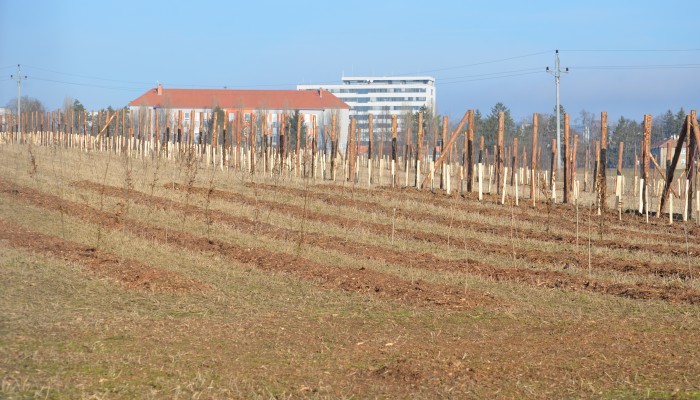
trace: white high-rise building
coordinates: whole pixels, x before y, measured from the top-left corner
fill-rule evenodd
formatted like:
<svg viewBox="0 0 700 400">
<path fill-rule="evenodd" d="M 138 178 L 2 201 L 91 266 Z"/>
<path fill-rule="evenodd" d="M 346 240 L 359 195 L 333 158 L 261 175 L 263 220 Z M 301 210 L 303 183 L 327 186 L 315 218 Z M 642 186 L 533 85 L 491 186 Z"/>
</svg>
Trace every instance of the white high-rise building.
<svg viewBox="0 0 700 400">
<path fill-rule="evenodd" d="M 358 77 L 342 77 L 342 84 L 328 85 L 311 84 L 297 85 L 298 90 L 324 89 L 330 92 L 350 106 L 349 118 L 355 118 L 361 133 L 361 142 L 367 141 L 368 123 L 368 114 L 373 114 L 373 131 L 376 135 L 383 131 L 390 132 L 391 124 L 391 115 L 397 115 L 399 130 L 403 130 L 403 120 L 402 116 L 409 112 L 414 113 L 418 111 L 423 107 L 434 115 L 436 108 L 436 97 L 435 78 L 427 76 L 362 76 Z"/>
</svg>

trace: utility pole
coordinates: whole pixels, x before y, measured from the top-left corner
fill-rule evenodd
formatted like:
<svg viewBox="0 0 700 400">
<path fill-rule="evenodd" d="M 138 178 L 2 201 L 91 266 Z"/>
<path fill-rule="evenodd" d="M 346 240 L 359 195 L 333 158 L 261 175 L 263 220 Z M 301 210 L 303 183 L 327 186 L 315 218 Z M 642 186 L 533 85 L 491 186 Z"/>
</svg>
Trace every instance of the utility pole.
<svg viewBox="0 0 700 400">
<path fill-rule="evenodd" d="M 556 95 L 556 125 L 557 133 L 556 140 L 557 154 L 561 154 L 561 142 L 560 105 L 560 77 L 562 72 L 560 67 L 559 50 L 555 50 L 555 65 L 554 70 L 550 70 L 550 68 L 546 66 L 546 71 L 550 73 L 555 77 Z M 560 170 L 562 166 L 562 161 L 561 157 L 557 157 L 557 166 Z M 568 73 L 569 69 L 567 66 L 563 72 Z"/>
<path fill-rule="evenodd" d="M 11 75 L 11 78 L 17 81 L 17 93 L 18 91 L 17 100 L 17 115 L 18 131 L 20 142 L 22 137 L 21 122 L 21 110 L 20 106 L 21 98 L 21 82 L 23 79 L 27 79 L 27 76 L 21 76 L 20 66 L 18 63 L 17 68 L 17 75 Z"/>
</svg>

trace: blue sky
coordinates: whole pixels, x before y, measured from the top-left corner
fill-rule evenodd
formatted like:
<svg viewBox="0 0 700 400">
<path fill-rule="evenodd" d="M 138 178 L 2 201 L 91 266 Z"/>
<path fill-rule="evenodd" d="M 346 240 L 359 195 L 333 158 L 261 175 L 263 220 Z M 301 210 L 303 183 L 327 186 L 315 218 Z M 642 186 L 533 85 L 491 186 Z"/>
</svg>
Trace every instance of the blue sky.
<svg viewBox="0 0 700 400">
<path fill-rule="evenodd" d="M 22 84 L 22 94 L 40 99 L 49 110 L 60 107 L 66 97 L 78 99 L 89 109 L 123 106 L 159 82 L 168 87 L 219 87 L 262 89 L 293 89 L 299 83 L 339 83 L 341 76 L 413 74 L 430 75 L 437 79 L 438 111 L 458 119 L 467 108 L 480 109 L 485 115 L 496 102 L 504 102 L 516 120 L 536 112 L 552 113 L 555 102 L 554 78 L 543 70 L 554 65 L 554 49 L 560 49 L 562 67 L 570 67 L 570 73 L 562 76 L 561 102 L 574 119 L 582 109 L 593 112 L 607 111 L 613 121 L 621 115 L 640 120 L 643 114 L 700 108 L 700 14 L 694 1 L 578 1 L 380 1 L 256 1 L 252 2 L 182 1 L 0 1 L 0 106 L 16 96 L 16 82 L 10 79 L 18 63 L 29 78 Z"/>
</svg>

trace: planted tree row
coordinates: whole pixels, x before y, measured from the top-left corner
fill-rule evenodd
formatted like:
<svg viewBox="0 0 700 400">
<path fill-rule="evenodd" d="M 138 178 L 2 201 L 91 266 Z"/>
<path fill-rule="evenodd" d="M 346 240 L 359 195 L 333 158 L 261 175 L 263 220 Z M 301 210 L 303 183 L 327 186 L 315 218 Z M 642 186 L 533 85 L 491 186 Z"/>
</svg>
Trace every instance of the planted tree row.
<svg viewBox="0 0 700 400">
<path fill-rule="evenodd" d="M 562 154 L 558 154 L 555 143 L 545 143 L 551 154 L 544 169 L 543 149 L 538 140 L 538 113 L 532 116 L 530 147 L 519 143 L 517 136 L 508 144 L 504 139 L 506 112 L 499 112 L 494 145 L 491 152 L 484 144 L 487 132 L 476 132 L 474 111 L 469 110 L 450 133 L 448 116 L 432 128 L 440 129 L 441 141 L 437 140 L 438 132 L 434 130 L 432 147 L 427 141 L 423 113 L 418 113 L 416 139 L 413 145 L 411 124 L 398 133 L 397 115 L 392 115 L 391 133 L 382 132 L 379 145 L 374 141 L 373 116 L 368 117 L 368 146 L 361 146 L 361 133 L 355 119 L 350 120 L 346 143 L 341 143 L 337 118 L 333 116 L 330 127 L 325 127 L 324 132 L 330 132 L 330 141 L 320 135 L 316 120 L 313 116 L 308 127 L 298 115 L 283 115 L 278 129 L 274 130 L 267 120 L 252 113 L 248 119 L 240 111 L 200 113 L 199 127 L 189 123 L 181 111 L 160 113 L 151 109 L 92 112 L 34 112 L 21 114 L 21 132 L 15 115 L 3 115 L 0 120 L 3 142 L 79 149 L 83 151 L 113 152 L 133 157 L 197 160 L 207 166 L 264 175 L 331 180 L 341 179 L 354 184 L 400 186 L 443 191 L 450 195 L 456 187 L 463 196 L 475 191 L 481 200 L 485 193 L 497 195 L 503 205 L 509 197 L 517 206 L 521 197 L 528 197 L 524 187 L 529 187 L 529 198 L 534 207 L 539 199 L 555 203 L 578 203 L 581 192 L 592 192 L 597 213 L 605 212 L 609 204 L 607 169 L 609 147 L 607 113 L 601 113 L 600 139 L 588 144 L 583 163 L 583 174 L 578 174 L 579 134 L 570 135 L 570 115 L 565 113 Z M 682 220 L 697 218 L 700 222 L 700 197 L 697 192 L 698 123 L 693 110 L 685 119 L 673 150 L 669 141 L 665 160 L 657 160 L 652 153 L 651 142 L 652 117 L 645 114 L 641 142 L 614 146 L 617 157 L 617 171 L 610 185 L 615 188 L 614 203 L 620 215 L 632 209 L 641 214 L 660 216 L 666 210 L 672 223 L 674 215 L 673 198 L 679 199 Z M 634 170 L 631 197 L 625 210 L 626 189 L 624 167 Z M 623 166 L 624 148 L 635 150 L 634 165 Z M 685 170 L 674 180 L 681 154 L 685 154 Z M 460 135 L 464 135 L 461 155 L 457 145 Z M 562 171 L 556 170 L 559 156 L 563 161 Z M 384 154 L 384 143 L 390 146 L 390 153 Z M 475 137 L 479 137 L 478 154 L 474 143 Z M 406 143 L 400 150 L 399 142 Z"/>
</svg>

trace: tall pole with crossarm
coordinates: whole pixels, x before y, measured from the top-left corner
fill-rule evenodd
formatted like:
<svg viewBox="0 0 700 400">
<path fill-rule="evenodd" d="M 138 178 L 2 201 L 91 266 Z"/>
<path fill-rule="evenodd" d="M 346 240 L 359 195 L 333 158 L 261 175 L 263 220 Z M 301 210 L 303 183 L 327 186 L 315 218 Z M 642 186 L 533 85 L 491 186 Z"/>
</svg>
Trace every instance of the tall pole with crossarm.
<svg viewBox="0 0 700 400">
<path fill-rule="evenodd" d="M 559 54 L 559 50 L 555 50 L 555 65 L 554 70 L 550 70 L 550 68 L 546 66 L 546 71 L 550 73 L 555 77 L 556 95 L 556 130 L 557 134 L 556 139 L 557 154 L 562 154 L 561 149 L 561 126 L 560 122 L 561 118 L 560 113 L 560 82 L 561 72 L 568 73 L 569 69 L 567 68 L 563 71 L 561 71 L 560 65 Z M 562 168 L 562 161 L 561 157 L 557 157 L 557 168 L 560 169 Z"/>
<path fill-rule="evenodd" d="M 11 78 L 17 81 L 17 89 L 18 93 L 17 98 L 17 115 L 18 131 L 20 143 L 22 138 L 21 121 L 21 110 L 20 106 L 21 100 L 21 82 L 23 79 L 27 79 L 27 75 L 23 76 L 21 74 L 20 66 L 18 63 L 17 68 L 17 75 L 11 75 Z"/>
</svg>

